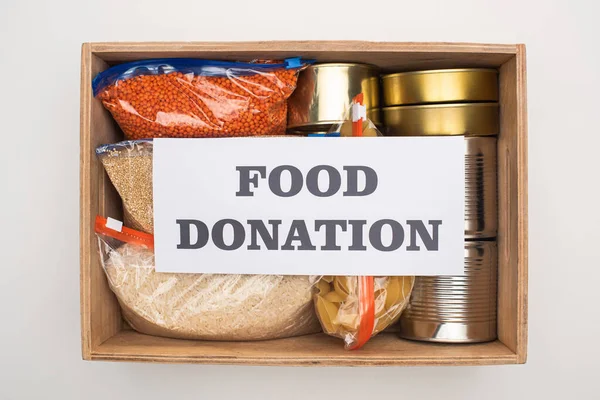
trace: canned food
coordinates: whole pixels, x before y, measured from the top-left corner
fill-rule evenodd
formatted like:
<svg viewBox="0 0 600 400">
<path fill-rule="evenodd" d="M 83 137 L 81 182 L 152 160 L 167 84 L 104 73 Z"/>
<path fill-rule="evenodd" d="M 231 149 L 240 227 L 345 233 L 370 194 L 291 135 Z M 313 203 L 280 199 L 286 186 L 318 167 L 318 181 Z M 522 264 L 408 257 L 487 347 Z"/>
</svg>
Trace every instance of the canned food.
<svg viewBox="0 0 600 400">
<path fill-rule="evenodd" d="M 396 73 L 382 76 L 383 100 L 385 106 L 407 105 L 413 104 L 460 102 L 493 102 L 498 101 L 498 72 L 493 69 L 484 69 L 470 68 L 468 69 L 455 69 L 420 71 Z"/>
<path fill-rule="evenodd" d="M 368 119 L 370 119 L 375 125 L 380 126 L 382 125 L 381 112 L 382 111 L 378 108 L 374 108 L 374 109 L 367 110 L 366 114 Z"/>
<path fill-rule="evenodd" d="M 400 318 L 399 334 L 402 338 L 435 342 L 466 343 L 490 341 L 497 338 L 496 310 L 497 284 L 497 247 L 495 241 L 465 241 L 464 276 L 439 276 L 417 277 L 408 308 Z"/>
<path fill-rule="evenodd" d="M 393 136 L 446 136 L 451 135 L 484 136 L 496 135 L 499 131 L 498 103 L 462 103 L 460 104 L 445 104 L 383 107 L 383 122 L 387 129 L 387 134 Z"/>
<path fill-rule="evenodd" d="M 482 238 L 494 238 L 497 234 L 497 188 L 496 137 L 465 137 L 465 238 L 469 239 Z"/>
<path fill-rule="evenodd" d="M 352 122 L 348 120 L 344 121 L 337 121 L 335 124 L 324 124 L 312 126 L 303 126 L 292 128 L 288 128 L 287 134 L 296 135 L 305 135 L 313 133 L 318 134 L 324 134 L 335 130 L 339 130 L 342 136 L 352 136 Z M 366 111 L 367 118 L 374 124 L 376 128 L 380 130 L 382 127 L 379 115 L 380 109 L 374 109 Z M 364 128 L 363 136 L 377 136 L 375 129 Z"/>
<path fill-rule="evenodd" d="M 288 128 L 309 127 L 313 129 L 320 126 L 330 126 L 344 119 L 353 98 L 359 93 L 363 93 L 365 107 L 369 110 L 379 107 L 379 80 L 377 67 L 363 64 L 343 63 L 314 64 L 301 72 L 298 78 L 296 89 L 288 101 Z"/>
<path fill-rule="evenodd" d="M 333 123 L 327 123 L 312 125 L 300 126 L 287 129 L 287 133 L 290 134 L 306 135 L 308 133 L 325 133 L 330 132 L 334 129 L 336 129 L 339 125 L 343 125 L 343 130 L 347 125 L 351 131 L 351 122 L 347 120 L 340 120 Z M 382 128 L 380 109 L 378 108 L 376 109 L 367 110 L 366 114 L 368 119 L 379 128 Z"/>
</svg>

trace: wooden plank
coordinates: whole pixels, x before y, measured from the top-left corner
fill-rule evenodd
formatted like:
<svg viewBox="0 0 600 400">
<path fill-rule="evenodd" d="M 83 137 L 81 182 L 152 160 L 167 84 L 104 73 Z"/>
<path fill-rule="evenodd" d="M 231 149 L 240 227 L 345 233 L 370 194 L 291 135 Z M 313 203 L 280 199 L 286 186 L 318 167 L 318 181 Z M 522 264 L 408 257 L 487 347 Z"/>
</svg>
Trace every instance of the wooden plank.
<svg viewBox="0 0 600 400">
<path fill-rule="evenodd" d="M 517 316 L 517 347 L 516 351 L 519 363 L 525 363 L 527 359 L 528 319 L 528 142 L 526 66 L 526 46 L 522 44 L 517 46 L 517 97 L 519 101 L 517 110 L 518 114 L 518 123 L 517 127 L 518 133 L 517 163 L 519 172 L 517 183 L 519 195 L 518 204 L 518 217 L 517 222 L 519 235 L 517 255 L 518 271 Z"/>
<path fill-rule="evenodd" d="M 501 132 L 498 138 L 498 235 L 497 239 L 498 249 L 498 337 L 506 346 L 516 353 L 517 347 L 517 290 L 518 280 L 516 253 L 518 249 L 518 233 L 514 221 L 517 217 L 517 206 L 518 198 L 516 177 L 518 172 L 516 162 L 517 108 L 516 71 L 516 57 L 514 57 L 500 68 L 500 102 Z"/>
<path fill-rule="evenodd" d="M 91 74 L 91 52 L 89 44 L 83 44 L 82 49 L 81 69 L 80 130 L 80 300 L 82 355 L 84 359 L 90 359 L 92 346 L 91 333 L 91 288 L 90 267 L 92 263 L 89 246 L 89 239 L 91 235 L 87 217 L 90 213 L 90 196 L 92 183 L 89 168 L 90 161 L 87 151 L 89 145 L 90 129 L 90 104 L 89 100 L 91 88 L 90 83 L 92 79 Z"/>
<path fill-rule="evenodd" d="M 385 70 L 394 71 L 417 69 L 462 67 L 466 66 L 497 67 L 509 60 L 516 52 L 516 45 L 457 43 L 409 43 L 346 41 L 267 41 L 263 42 L 219 42 L 127 43 L 94 43 L 90 44 L 93 53 L 110 63 L 121 62 L 147 58 L 178 57 L 213 58 L 236 60 L 253 60 L 258 52 L 265 58 L 282 58 L 301 55 L 307 58 L 312 58 L 322 62 L 346 61 L 376 64 Z"/>
<path fill-rule="evenodd" d="M 498 304 L 498 337 L 506 346 L 517 354 L 520 362 L 526 361 L 527 322 L 527 132 L 526 109 L 525 62 L 524 46 L 518 46 L 518 54 L 500 68 L 501 133 L 498 140 L 498 180 L 499 196 L 498 200 L 499 212 L 498 250 L 499 255 Z"/>
<path fill-rule="evenodd" d="M 362 366 L 427 365 L 472 365 L 509 364 L 518 362 L 516 355 L 499 341 L 481 344 L 461 345 L 434 344 L 410 341 L 399 339 L 395 334 L 385 333 L 376 336 L 363 348 L 357 351 L 348 351 L 343 349 L 342 341 L 324 334 L 310 335 L 278 340 L 251 342 L 220 342 L 177 340 L 144 335 L 131 331 L 124 330 L 98 347 L 92 354 L 92 360 L 133 361 L 145 361 L 167 363 L 185 363 L 261 365 L 312 366 Z"/>
<path fill-rule="evenodd" d="M 115 124 L 99 102 L 93 100 L 91 89 L 92 77 L 107 67 L 106 63 L 91 53 L 89 45 L 82 46 L 81 102 L 80 161 L 80 278 L 82 341 L 82 354 L 84 359 L 88 359 L 93 348 L 118 332 L 121 328 L 121 320 L 120 311 L 116 299 L 110 290 L 100 263 L 96 239 L 93 230 L 94 219 L 97 214 L 119 217 L 121 205 L 116 193 L 108 181 L 101 166 L 95 156 L 94 150 L 100 144 L 116 141 L 118 134 Z"/>
<path fill-rule="evenodd" d="M 237 51 L 242 50 L 254 52 L 279 50 L 290 51 L 332 51 L 336 52 L 345 51 L 377 52 L 381 51 L 390 52 L 399 52 L 418 53 L 422 52 L 437 53 L 475 53 L 479 54 L 502 53 L 513 55 L 517 53 L 517 44 L 494 44 L 443 42 L 383 42 L 361 41 L 257 41 L 237 42 L 230 42 L 101 42 L 89 43 L 92 53 L 126 53 L 148 51 L 153 53 L 191 51 L 210 51 L 216 53 Z"/>
</svg>

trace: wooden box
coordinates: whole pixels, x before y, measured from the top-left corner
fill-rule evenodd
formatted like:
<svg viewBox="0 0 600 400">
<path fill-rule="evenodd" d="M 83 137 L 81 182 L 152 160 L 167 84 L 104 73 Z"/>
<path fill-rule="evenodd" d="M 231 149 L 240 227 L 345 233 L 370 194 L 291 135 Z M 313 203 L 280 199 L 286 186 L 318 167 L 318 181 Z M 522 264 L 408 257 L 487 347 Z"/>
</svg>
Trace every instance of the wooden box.
<svg viewBox="0 0 600 400">
<path fill-rule="evenodd" d="M 527 333 L 527 265 L 528 249 L 527 226 L 527 129 L 525 45 L 498 45 L 454 43 L 383 43 L 334 41 L 328 42 L 171 43 L 100 43 L 84 44 L 82 50 L 81 99 L 80 229 L 81 263 L 81 321 L 83 358 L 87 360 L 105 360 L 263 365 L 476 365 L 524 363 L 526 359 Z M 392 333 L 379 334 L 359 351 L 345 351 L 340 340 L 321 334 L 278 340 L 254 342 L 221 342 L 176 340 L 144 335 L 131 330 L 122 319 L 118 303 L 109 288 L 99 260 L 96 238 L 93 229 L 95 215 L 120 216 L 121 203 L 93 152 L 98 145 L 122 140 L 122 134 L 110 115 L 92 95 L 91 82 L 96 74 L 114 64 L 133 60 L 164 57 L 190 57 L 215 59 L 248 60 L 259 58 L 281 58 L 298 55 L 323 61 L 349 61 L 375 64 L 389 71 L 460 67 L 491 67 L 499 69 L 501 114 L 501 129 L 498 142 L 498 171 L 499 215 L 498 340 L 490 343 L 463 345 L 433 344 L 402 340 Z"/>
</svg>

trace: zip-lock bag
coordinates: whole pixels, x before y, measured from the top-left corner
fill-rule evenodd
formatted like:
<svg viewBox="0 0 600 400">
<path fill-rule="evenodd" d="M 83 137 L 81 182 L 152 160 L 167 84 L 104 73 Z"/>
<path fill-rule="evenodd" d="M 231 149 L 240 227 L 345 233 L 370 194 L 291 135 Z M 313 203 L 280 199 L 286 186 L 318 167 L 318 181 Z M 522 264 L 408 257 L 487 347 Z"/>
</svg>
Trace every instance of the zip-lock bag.
<svg viewBox="0 0 600 400">
<path fill-rule="evenodd" d="M 168 59 L 144 60 L 118 65 L 99 73 L 92 82 L 94 96 L 100 99 L 116 120 L 128 139 L 167 137 L 214 137 L 272 135 L 285 135 L 287 119 L 287 100 L 296 87 L 298 72 L 310 63 L 299 58 L 289 58 L 281 62 L 233 62 L 197 59 L 172 58 Z"/>
<path fill-rule="evenodd" d="M 110 287 L 118 299 L 124 318 L 133 329 L 145 334 L 175 338 L 190 339 L 241 341 L 271 339 L 314 333 L 320 331 L 312 300 L 312 280 L 307 276 L 170 273 L 157 273 L 154 266 L 153 235 L 124 227 L 121 222 L 110 218 L 97 217 L 95 225 L 102 265 Z"/>
</svg>

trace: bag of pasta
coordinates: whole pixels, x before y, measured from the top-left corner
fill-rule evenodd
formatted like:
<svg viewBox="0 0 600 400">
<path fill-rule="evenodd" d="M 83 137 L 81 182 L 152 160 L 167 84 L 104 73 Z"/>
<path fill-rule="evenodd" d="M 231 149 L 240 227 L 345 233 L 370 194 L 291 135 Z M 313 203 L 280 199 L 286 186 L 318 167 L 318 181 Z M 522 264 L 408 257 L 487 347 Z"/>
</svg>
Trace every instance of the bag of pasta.
<svg viewBox="0 0 600 400">
<path fill-rule="evenodd" d="M 322 328 L 327 334 L 342 338 L 345 343 L 345 347 L 349 349 L 357 349 L 361 347 L 372 337 L 397 321 L 408 304 L 415 277 L 405 276 L 375 277 L 369 276 L 323 276 L 316 282 L 315 306 Z M 339 132 L 340 136 L 365 137 L 383 136 L 372 121 L 367 117 L 365 108 L 363 104 L 363 95 L 359 94 L 353 100 L 351 107 L 347 112 L 343 122 L 333 127 L 329 132 Z"/>
<path fill-rule="evenodd" d="M 376 125 L 368 116 L 367 110 L 363 103 L 364 99 L 363 92 L 354 97 L 351 104 L 342 117 L 340 123 L 332 125 L 327 134 L 338 133 L 342 137 L 380 137 L 384 135 L 379 130 Z"/>
<path fill-rule="evenodd" d="M 98 74 L 92 82 L 93 93 L 111 113 L 128 139 L 167 137 L 214 137 L 272 135 L 285 135 L 287 117 L 287 100 L 296 87 L 298 72 L 308 64 L 299 58 L 290 58 L 280 62 L 273 61 L 259 62 L 234 62 L 198 59 L 168 58 L 166 59 L 144 60 L 114 66 Z"/>
<path fill-rule="evenodd" d="M 322 276 L 316 283 L 315 305 L 318 317 L 324 332 L 330 335 L 342 338 L 346 348 L 351 350 L 360 348 L 372 337 L 397 321 L 408 304 L 415 278 L 411 276 L 393 276 L 383 277 L 361 276 Z"/>
</svg>

